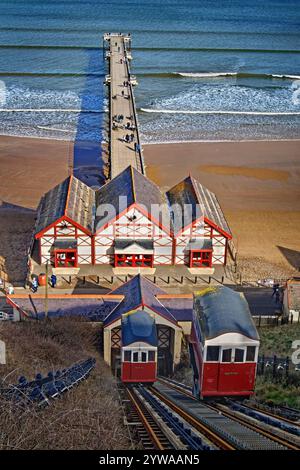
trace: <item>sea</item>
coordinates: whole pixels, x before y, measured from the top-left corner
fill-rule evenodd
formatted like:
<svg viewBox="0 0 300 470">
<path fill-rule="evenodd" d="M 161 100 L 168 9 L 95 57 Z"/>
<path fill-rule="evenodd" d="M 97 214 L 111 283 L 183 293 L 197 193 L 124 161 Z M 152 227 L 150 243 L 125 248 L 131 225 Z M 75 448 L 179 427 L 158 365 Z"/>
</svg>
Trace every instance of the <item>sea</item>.
<svg viewBox="0 0 300 470">
<path fill-rule="evenodd" d="M 139 81 L 135 93 L 142 139 L 144 143 L 196 141 L 299 139 L 300 124 L 300 0 L 0 0 L 0 134 L 100 143 L 105 138 L 107 103 L 103 84 L 106 68 L 103 52 L 102 36 L 104 32 L 131 32 L 133 51 L 132 71 Z"/>
</svg>

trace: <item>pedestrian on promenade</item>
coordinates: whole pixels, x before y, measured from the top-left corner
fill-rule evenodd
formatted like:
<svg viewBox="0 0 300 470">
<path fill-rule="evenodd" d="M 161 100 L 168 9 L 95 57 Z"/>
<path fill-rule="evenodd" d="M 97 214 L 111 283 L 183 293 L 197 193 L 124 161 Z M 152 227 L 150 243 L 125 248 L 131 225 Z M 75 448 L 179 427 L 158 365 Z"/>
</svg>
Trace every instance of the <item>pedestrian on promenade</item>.
<svg viewBox="0 0 300 470">
<path fill-rule="evenodd" d="M 130 137 L 131 137 L 131 142 L 135 141 L 134 140 L 134 133 L 132 133 Z"/>
<path fill-rule="evenodd" d="M 38 288 L 38 281 L 36 277 L 34 277 L 32 281 L 32 292 L 35 293 L 37 292 Z"/>
<path fill-rule="evenodd" d="M 276 298 L 277 292 L 279 292 L 279 284 L 277 283 L 273 285 L 273 290 L 272 297 L 273 297 L 275 296 Z"/>
<path fill-rule="evenodd" d="M 55 287 L 57 283 L 57 278 L 55 274 L 52 274 L 50 279 L 51 283 L 51 287 L 54 288 L 55 288 Z"/>
</svg>

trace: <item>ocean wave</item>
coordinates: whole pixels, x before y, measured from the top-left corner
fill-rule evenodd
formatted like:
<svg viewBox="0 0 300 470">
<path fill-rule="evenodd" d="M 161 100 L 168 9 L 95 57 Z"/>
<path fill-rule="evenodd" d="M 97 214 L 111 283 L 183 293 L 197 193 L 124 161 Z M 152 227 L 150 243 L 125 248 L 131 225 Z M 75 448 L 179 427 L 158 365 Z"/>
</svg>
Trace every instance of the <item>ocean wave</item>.
<svg viewBox="0 0 300 470">
<path fill-rule="evenodd" d="M 78 109 L 56 108 L 4 108 L 0 108 L 0 113 L 17 113 L 21 112 L 38 113 L 42 112 L 47 113 L 63 112 L 64 113 L 92 113 L 101 114 L 105 112 L 106 111 L 100 110 L 94 110 Z"/>
<path fill-rule="evenodd" d="M 253 111 L 248 111 L 212 110 L 179 110 L 161 109 L 143 108 L 138 109 L 140 112 L 162 114 L 185 114 L 208 115 L 243 115 L 266 116 L 287 116 L 300 115 L 300 111 L 298 112 L 288 112 L 290 111 L 285 112 Z"/>
<path fill-rule="evenodd" d="M 103 77 L 106 75 L 102 73 L 72 72 L 21 72 L 7 72 L 3 71 L 2 73 L 0 70 L 0 76 L 7 77 L 14 77 L 12 76 L 21 77 L 87 77 L 92 76 L 99 77 Z"/>
<path fill-rule="evenodd" d="M 201 47 L 192 48 L 186 47 L 134 47 L 133 51 L 134 50 L 148 52 L 208 52 L 246 52 L 244 53 L 252 52 L 256 53 L 283 54 L 287 53 L 292 54 L 299 54 L 300 52 L 299 50 L 291 49 L 270 49 L 248 48 L 223 48 Z"/>
<path fill-rule="evenodd" d="M 178 76 L 190 78 L 208 78 L 225 77 L 248 78 L 269 78 L 286 79 L 295 80 L 300 79 L 300 75 L 280 74 L 266 74 L 268 73 L 262 74 L 257 73 L 237 72 L 201 72 L 197 73 L 191 72 L 174 72 L 173 75 Z"/>
</svg>

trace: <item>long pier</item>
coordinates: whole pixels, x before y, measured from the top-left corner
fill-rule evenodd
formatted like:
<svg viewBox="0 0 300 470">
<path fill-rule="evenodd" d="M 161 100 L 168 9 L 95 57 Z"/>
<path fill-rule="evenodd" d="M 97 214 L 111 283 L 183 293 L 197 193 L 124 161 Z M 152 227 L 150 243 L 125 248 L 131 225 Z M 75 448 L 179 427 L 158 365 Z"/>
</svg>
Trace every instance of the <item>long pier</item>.
<svg viewBox="0 0 300 470">
<path fill-rule="evenodd" d="M 133 88 L 137 83 L 136 78 L 131 74 L 129 63 L 131 59 L 131 36 L 119 33 L 106 33 L 103 37 L 103 48 L 105 57 L 109 64 L 109 73 L 106 77 L 105 81 L 109 88 L 109 174 L 110 178 L 114 178 L 126 168 L 131 165 L 145 175 L 145 167 L 143 159 L 141 143 L 139 133 L 137 116 Z"/>
</svg>

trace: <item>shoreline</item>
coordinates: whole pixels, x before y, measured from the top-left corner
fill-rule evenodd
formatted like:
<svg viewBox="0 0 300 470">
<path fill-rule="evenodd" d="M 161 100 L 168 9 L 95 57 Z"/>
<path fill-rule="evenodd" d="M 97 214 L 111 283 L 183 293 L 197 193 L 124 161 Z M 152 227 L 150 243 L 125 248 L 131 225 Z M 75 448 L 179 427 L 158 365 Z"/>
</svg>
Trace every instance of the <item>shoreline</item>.
<svg viewBox="0 0 300 470">
<path fill-rule="evenodd" d="M 300 138 L 280 138 L 276 139 L 272 138 L 273 139 L 242 139 L 238 140 L 222 139 L 212 140 L 208 139 L 184 140 L 162 141 L 152 142 L 141 142 L 143 146 L 154 145 L 163 145 L 199 143 L 228 143 L 267 142 L 300 142 Z M 60 141 L 74 143 L 74 140 L 65 138 L 54 137 L 40 136 L 32 136 L 12 134 L 0 134 L 0 138 L 9 138 L 26 139 L 47 140 Z"/>
</svg>

